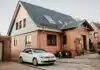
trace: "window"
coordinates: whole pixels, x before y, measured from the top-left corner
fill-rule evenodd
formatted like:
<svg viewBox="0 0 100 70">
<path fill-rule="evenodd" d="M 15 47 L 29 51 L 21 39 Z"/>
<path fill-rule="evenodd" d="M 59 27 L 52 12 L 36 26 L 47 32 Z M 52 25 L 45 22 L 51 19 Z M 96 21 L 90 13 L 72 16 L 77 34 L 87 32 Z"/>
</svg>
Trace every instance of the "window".
<svg viewBox="0 0 100 70">
<path fill-rule="evenodd" d="M 56 24 L 54 20 L 53 20 L 51 16 L 45 15 L 44 16 L 49 22 L 50 23 Z"/>
<path fill-rule="evenodd" d="M 64 34 L 63 39 L 63 44 L 66 44 L 66 36 Z"/>
<path fill-rule="evenodd" d="M 23 27 L 26 27 L 26 19 L 24 19 L 23 22 Z"/>
<path fill-rule="evenodd" d="M 26 49 L 22 52 L 27 53 L 31 54 L 30 53 L 32 54 L 32 50 L 30 49 Z"/>
<path fill-rule="evenodd" d="M 16 24 L 16 30 L 18 30 L 18 21 Z"/>
<path fill-rule="evenodd" d="M 51 34 L 47 35 L 47 45 L 56 45 L 56 35 L 49 35 Z"/>
<path fill-rule="evenodd" d="M 61 24 L 63 24 L 63 22 L 59 20 L 58 22 Z"/>
<path fill-rule="evenodd" d="M 31 43 L 31 35 L 27 35 L 26 37 L 25 35 L 25 45 L 30 45 Z"/>
<path fill-rule="evenodd" d="M 100 45 L 100 42 L 98 42 L 97 45 Z"/>
<path fill-rule="evenodd" d="M 19 29 L 23 28 L 22 27 L 22 21 L 20 21 L 19 25 Z"/>
<path fill-rule="evenodd" d="M 14 46 L 17 46 L 17 39 L 14 38 Z"/>
<path fill-rule="evenodd" d="M 96 31 L 94 34 L 94 38 L 95 38 L 99 35 L 98 34 Z"/>
<path fill-rule="evenodd" d="M 65 25 L 69 25 L 67 24 L 69 23 L 65 22 L 64 21 Z"/>
<path fill-rule="evenodd" d="M 42 49 L 33 49 L 33 52 L 36 53 L 46 53 L 48 52 Z"/>
</svg>

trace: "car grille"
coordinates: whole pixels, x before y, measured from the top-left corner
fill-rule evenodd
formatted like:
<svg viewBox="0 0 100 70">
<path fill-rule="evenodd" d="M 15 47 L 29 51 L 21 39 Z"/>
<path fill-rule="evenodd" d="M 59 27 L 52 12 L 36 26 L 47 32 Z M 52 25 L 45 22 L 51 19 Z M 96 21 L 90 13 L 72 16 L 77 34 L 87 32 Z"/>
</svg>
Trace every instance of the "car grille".
<svg viewBox="0 0 100 70">
<path fill-rule="evenodd" d="M 48 61 L 43 61 L 41 62 L 48 63 L 55 62 L 55 60 L 52 60 Z"/>
<path fill-rule="evenodd" d="M 44 57 L 47 58 L 52 58 L 50 57 Z"/>
</svg>

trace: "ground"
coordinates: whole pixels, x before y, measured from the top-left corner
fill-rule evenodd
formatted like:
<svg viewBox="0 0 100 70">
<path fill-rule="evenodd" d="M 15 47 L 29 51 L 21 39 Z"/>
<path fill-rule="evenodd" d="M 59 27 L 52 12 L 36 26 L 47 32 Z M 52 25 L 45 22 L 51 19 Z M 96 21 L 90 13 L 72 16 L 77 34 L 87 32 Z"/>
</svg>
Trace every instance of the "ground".
<svg viewBox="0 0 100 70">
<path fill-rule="evenodd" d="M 0 70 L 43 70 L 38 68 L 37 68 L 24 65 L 19 63 L 13 62 L 2 62 L 4 63 L 0 63 Z"/>
<path fill-rule="evenodd" d="M 27 69 L 32 70 L 100 70 L 100 59 L 99 55 L 95 53 L 96 54 L 90 54 L 74 57 L 76 58 L 69 58 L 65 59 L 67 58 L 61 59 L 57 59 L 57 62 L 53 65 L 40 65 L 36 67 L 31 64 L 26 64 L 28 63 L 22 64 L 21 64 L 17 62 L 10 62 L 6 63 L 8 62 L 2 63 L 0 63 L 0 70 L 7 70 L 5 69 L 10 70 L 23 70 L 21 69 L 25 70 L 29 70 Z"/>
</svg>

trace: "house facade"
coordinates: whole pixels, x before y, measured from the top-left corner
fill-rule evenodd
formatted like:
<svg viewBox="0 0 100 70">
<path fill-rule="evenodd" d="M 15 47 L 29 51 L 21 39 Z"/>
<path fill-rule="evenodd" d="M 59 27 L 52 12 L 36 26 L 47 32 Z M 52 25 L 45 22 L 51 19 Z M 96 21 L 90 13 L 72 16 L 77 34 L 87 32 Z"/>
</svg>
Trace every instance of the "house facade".
<svg viewBox="0 0 100 70">
<path fill-rule="evenodd" d="M 15 58 L 19 56 L 20 51 L 24 48 L 30 47 L 37 48 L 41 48 L 53 53 L 55 53 L 61 50 L 66 50 L 71 52 L 73 57 L 81 53 L 89 50 L 89 32 L 93 30 L 92 28 L 86 20 L 83 20 L 77 21 L 71 17 L 71 16 L 56 12 L 56 11 L 51 10 L 44 8 L 28 3 L 20 1 L 17 6 L 14 13 L 10 26 L 8 31 L 8 35 L 11 36 L 11 47 L 12 57 L 14 57 Z"/>
<path fill-rule="evenodd" d="M 99 45 L 100 39 L 100 23 L 98 22 L 92 22 L 90 23 L 91 25 L 94 29 L 95 30 L 90 32 L 91 36 L 91 40 L 93 44 L 94 48 L 94 49 L 98 49 L 97 48 L 100 44 Z"/>
</svg>

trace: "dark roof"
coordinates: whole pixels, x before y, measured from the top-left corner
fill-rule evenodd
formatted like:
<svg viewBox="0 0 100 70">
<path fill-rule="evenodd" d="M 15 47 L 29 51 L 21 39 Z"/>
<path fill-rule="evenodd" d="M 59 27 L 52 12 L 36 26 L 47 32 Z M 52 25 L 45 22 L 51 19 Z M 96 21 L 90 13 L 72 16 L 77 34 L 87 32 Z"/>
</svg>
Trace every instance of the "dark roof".
<svg viewBox="0 0 100 70">
<path fill-rule="evenodd" d="M 100 30 L 100 23 L 93 23 L 96 27 Z"/>
<path fill-rule="evenodd" d="M 35 22 L 38 27 L 39 27 L 43 26 L 44 28 L 44 26 L 48 28 L 50 28 L 59 29 L 63 26 L 64 22 L 71 23 L 69 22 L 75 23 L 77 22 L 71 17 L 71 16 L 60 13 L 55 11 L 51 10 L 41 7 L 28 3 L 24 2 L 21 1 L 21 3 L 25 8 L 30 16 Z M 47 19 L 43 16 L 46 15 L 47 15 L 51 17 L 56 23 L 56 24 L 49 23 Z M 63 24 L 59 23 L 59 21 L 63 22 Z"/>
<path fill-rule="evenodd" d="M 44 27 L 49 28 L 60 29 L 64 29 L 79 27 L 81 23 L 82 24 L 84 21 L 77 22 L 76 20 L 71 17 L 71 16 L 60 13 L 55 11 L 51 10 L 38 6 L 25 2 L 21 1 L 20 2 L 19 0 L 18 5 L 22 4 L 24 8 L 25 8 L 32 20 L 36 23 L 37 27 Z M 17 16 L 13 17 L 13 18 L 10 25 L 8 32 L 8 35 L 10 35 L 12 30 L 13 24 L 14 26 L 14 21 L 16 17 Z M 49 16 L 53 19 L 56 24 L 51 23 L 46 19 L 45 15 Z M 58 22 L 60 21 L 63 23 Z"/>
</svg>

